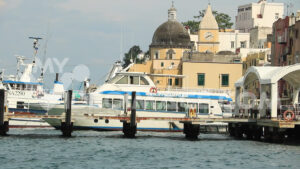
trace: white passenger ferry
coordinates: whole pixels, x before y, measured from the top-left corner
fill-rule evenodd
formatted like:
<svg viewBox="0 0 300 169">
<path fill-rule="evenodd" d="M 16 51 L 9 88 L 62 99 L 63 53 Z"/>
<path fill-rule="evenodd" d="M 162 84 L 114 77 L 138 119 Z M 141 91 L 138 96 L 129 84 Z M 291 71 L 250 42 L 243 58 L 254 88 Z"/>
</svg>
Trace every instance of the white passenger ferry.
<svg viewBox="0 0 300 169">
<path fill-rule="evenodd" d="M 148 74 L 142 73 L 121 72 L 123 71 L 117 73 L 105 83 L 89 95 L 89 106 L 82 107 L 80 111 L 76 110 L 76 106 L 72 108 L 74 123 L 73 125 L 75 129 L 113 130 L 122 130 L 123 125 L 120 120 L 98 119 L 93 119 L 82 116 L 84 114 L 91 114 L 105 116 L 119 115 L 124 113 L 124 110 L 130 109 L 131 95 L 132 91 L 136 91 L 136 112 L 138 117 L 185 117 L 189 108 L 195 109 L 198 117 L 222 118 L 224 116 L 231 116 L 231 102 L 232 100 L 229 96 L 229 94 L 221 90 L 211 90 L 207 89 L 195 90 L 158 90 Z M 139 130 L 162 131 L 175 131 L 182 130 L 183 126 L 179 122 L 157 121 L 145 120 L 138 123 L 137 128 Z M 57 128 L 60 126 L 60 121 L 53 119 L 45 119 L 49 124 Z M 127 95 L 129 104 L 126 105 L 127 101 L 125 96 Z"/>
</svg>

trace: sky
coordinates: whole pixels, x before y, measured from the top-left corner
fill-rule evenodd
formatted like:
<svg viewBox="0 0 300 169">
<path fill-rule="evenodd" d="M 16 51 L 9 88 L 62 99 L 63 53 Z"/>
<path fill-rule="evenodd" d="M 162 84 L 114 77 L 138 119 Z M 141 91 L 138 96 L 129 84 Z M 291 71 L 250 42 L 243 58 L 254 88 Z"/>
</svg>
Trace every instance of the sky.
<svg viewBox="0 0 300 169">
<path fill-rule="evenodd" d="M 28 39 L 29 36 L 38 36 L 43 38 L 40 42 L 38 56 L 43 64 L 47 63 L 52 65 L 52 69 L 48 68 L 45 73 L 47 80 L 54 81 L 54 72 L 60 72 L 61 74 L 72 73 L 75 69 L 79 72 L 77 68 L 84 65 L 88 68 L 89 72 L 79 76 L 90 75 L 93 83 L 101 84 L 113 63 L 118 60 L 134 45 L 139 45 L 143 51 L 147 51 L 151 42 L 154 32 L 158 26 L 167 20 L 167 10 L 171 7 L 172 0 L 66 0 L 0 0 L 0 69 L 5 69 L 6 74 L 15 73 L 16 65 L 16 59 L 15 55 L 22 55 L 27 57 L 31 57 L 33 53 L 32 40 Z M 198 11 L 206 8 L 209 0 L 174 0 L 175 7 L 177 8 L 177 19 L 181 22 L 193 19 L 193 16 L 197 15 Z M 210 0 L 213 10 L 229 14 L 233 22 L 237 11 L 237 6 L 257 2 L 257 0 Z M 284 2 L 286 5 L 291 3 L 293 7 L 289 10 L 294 12 L 300 9 L 300 0 L 274 0 L 274 2 Z"/>
</svg>

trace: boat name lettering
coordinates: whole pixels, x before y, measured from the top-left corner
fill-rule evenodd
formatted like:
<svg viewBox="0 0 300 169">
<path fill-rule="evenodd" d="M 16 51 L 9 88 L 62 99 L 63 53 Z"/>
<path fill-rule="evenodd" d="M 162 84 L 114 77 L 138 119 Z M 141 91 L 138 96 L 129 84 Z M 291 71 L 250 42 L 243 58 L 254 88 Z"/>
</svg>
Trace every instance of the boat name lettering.
<svg viewBox="0 0 300 169">
<path fill-rule="evenodd" d="M 25 94 L 25 92 L 23 91 L 8 91 L 9 95 L 17 96 L 21 96 L 19 95 L 24 96 Z"/>
<path fill-rule="evenodd" d="M 168 93 L 166 94 L 152 93 L 147 94 L 150 96 L 159 97 L 188 97 L 188 95 L 186 94 L 182 94 Z"/>
</svg>

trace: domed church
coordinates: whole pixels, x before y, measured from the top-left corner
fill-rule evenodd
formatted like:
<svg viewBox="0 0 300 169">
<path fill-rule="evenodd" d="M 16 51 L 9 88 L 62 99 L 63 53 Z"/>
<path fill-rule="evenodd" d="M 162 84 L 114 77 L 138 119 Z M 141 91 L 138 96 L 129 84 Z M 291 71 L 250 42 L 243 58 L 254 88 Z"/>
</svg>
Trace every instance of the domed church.
<svg viewBox="0 0 300 169">
<path fill-rule="evenodd" d="M 135 64 L 129 71 L 144 72 L 157 75 L 152 77 L 153 80 L 156 85 L 163 88 L 169 86 L 180 87 L 182 82 L 181 67 L 181 59 L 185 51 L 190 51 L 193 45 L 191 42 L 189 32 L 181 23 L 177 21 L 177 11 L 173 3 L 171 7 L 168 11 L 168 20 L 162 24 L 155 30 L 150 47 L 150 60 L 145 64 L 141 65 Z"/>
<path fill-rule="evenodd" d="M 150 46 L 150 55 L 149 60 L 142 64 L 134 64 L 129 71 L 134 72 L 144 72 L 150 74 L 153 81 L 159 89 L 169 88 L 208 89 L 220 89 L 228 91 L 234 96 L 234 83 L 236 81 L 242 76 L 242 64 L 238 55 L 232 53 L 220 52 L 220 37 L 218 24 L 212 12 L 211 6 L 209 4 L 203 17 L 199 25 L 199 30 L 197 35 L 190 35 L 188 31 L 181 23 L 177 21 L 176 15 L 177 10 L 175 8 L 173 3 L 171 7 L 168 11 L 168 20 L 162 24 L 155 30 Z"/>
</svg>

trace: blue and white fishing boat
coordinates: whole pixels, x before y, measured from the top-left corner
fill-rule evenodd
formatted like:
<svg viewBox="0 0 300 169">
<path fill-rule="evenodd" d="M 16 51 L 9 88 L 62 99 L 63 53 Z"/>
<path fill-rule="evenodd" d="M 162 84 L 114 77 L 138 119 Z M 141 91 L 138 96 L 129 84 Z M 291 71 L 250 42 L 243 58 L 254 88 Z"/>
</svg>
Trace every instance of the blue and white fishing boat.
<svg viewBox="0 0 300 169">
<path fill-rule="evenodd" d="M 56 79 L 54 86 L 53 91 L 45 90 L 43 80 L 43 70 L 39 78 L 34 78 L 32 72 L 33 74 L 33 69 L 36 65 L 36 59 L 38 48 L 38 41 L 42 38 L 34 37 L 29 37 L 34 40 L 33 44 L 34 52 L 34 56 L 31 58 L 27 58 L 23 56 L 17 56 L 17 68 L 16 75 L 11 75 L 5 76 L 4 71 L 1 72 L 0 83 L 0 88 L 5 89 L 7 94 L 7 102 L 6 104 L 10 113 L 21 114 L 44 114 L 48 111 L 44 110 L 36 110 L 31 108 L 30 105 L 34 103 L 39 104 L 44 102 L 51 103 L 51 102 L 56 103 L 61 100 L 64 92 L 63 84 Z M 10 120 L 10 127 L 51 127 L 41 119 L 21 119 L 18 118 Z"/>
</svg>

